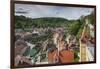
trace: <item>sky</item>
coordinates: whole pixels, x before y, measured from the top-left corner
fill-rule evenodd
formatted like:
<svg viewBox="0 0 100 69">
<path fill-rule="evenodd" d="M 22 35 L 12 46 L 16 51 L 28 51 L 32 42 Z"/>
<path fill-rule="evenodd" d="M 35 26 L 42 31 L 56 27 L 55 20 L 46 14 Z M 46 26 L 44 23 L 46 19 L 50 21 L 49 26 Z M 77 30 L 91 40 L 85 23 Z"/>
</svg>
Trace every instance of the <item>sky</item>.
<svg viewBox="0 0 100 69">
<path fill-rule="evenodd" d="M 71 20 L 75 19 L 79 19 L 80 16 L 84 15 L 85 16 L 90 14 L 94 9 L 95 8 L 88 8 L 84 7 L 86 8 L 80 7 L 69 7 L 65 6 L 67 7 L 63 6 L 56 6 L 42 5 L 34 5 L 30 4 L 32 5 L 28 4 L 15 4 L 15 15 L 19 15 L 20 16 L 21 15 L 32 18 L 34 19 L 34 18 L 49 17 L 59 17 Z"/>
</svg>

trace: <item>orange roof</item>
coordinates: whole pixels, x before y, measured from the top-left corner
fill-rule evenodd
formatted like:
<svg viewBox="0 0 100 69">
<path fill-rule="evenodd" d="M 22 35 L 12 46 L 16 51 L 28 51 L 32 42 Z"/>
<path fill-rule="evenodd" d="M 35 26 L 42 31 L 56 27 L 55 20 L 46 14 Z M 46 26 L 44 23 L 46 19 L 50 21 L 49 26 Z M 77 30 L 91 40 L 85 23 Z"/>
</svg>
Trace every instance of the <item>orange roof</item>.
<svg viewBox="0 0 100 69">
<path fill-rule="evenodd" d="M 64 50 L 60 52 L 58 57 L 57 52 L 58 51 L 55 51 L 51 53 L 48 54 L 48 62 L 53 63 L 59 56 L 60 62 L 60 63 L 64 63 L 73 62 L 74 60 L 74 53 L 72 51 Z M 56 54 L 56 55 L 55 56 L 55 54 Z"/>
<path fill-rule="evenodd" d="M 58 58 L 57 54 L 57 50 L 56 50 L 53 52 L 48 53 L 48 62 L 50 63 L 54 63 L 54 61 Z"/>
<path fill-rule="evenodd" d="M 64 50 L 60 52 L 60 56 L 59 56 L 61 63 L 66 63 L 75 61 L 74 60 L 74 53 L 72 51 Z"/>
</svg>

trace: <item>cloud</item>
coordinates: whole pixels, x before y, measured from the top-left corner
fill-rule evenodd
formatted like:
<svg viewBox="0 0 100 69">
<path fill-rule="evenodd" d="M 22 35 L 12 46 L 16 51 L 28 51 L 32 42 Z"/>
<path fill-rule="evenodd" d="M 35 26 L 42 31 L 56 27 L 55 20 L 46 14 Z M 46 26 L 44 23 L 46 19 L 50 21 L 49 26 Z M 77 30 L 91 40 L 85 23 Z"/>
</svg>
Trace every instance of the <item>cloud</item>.
<svg viewBox="0 0 100 69">
<path fill-rule="evenodd" d="M 15 15 L 22 15 L 28 17 L 34 18 L 47 17 L 60 17 L 68 19 L 78 19 L 80 16 L 85 15 L 83 16 L 88 15 L 95 9 L 91 8 L 85 8 L 81 7 L 83 8 L 79 7 L 69 7 L 65 6 L 67 7 L 63 6 L 56 6 L 42 5 L 36 5 L 22 4 L 15 4 L 15 11 Z M 19 11 L 20 12 L 27 12 L 23 14 L 24 13 L 16 13 L 17 12 Z"/>
</svg>

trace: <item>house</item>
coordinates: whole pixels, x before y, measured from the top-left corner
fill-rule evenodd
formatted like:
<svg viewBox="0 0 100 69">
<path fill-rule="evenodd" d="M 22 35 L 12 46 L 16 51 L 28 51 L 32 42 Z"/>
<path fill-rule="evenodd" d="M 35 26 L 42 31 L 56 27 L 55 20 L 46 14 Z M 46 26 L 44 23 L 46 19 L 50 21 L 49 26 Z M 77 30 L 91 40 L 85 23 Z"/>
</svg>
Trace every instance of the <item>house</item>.
<svg viewBox="0 0 100 69">
<path fill-rule="evenodd" d="M 18 66 L 20 62 L 23 66 L 24 64 L 22 63 L 25 63 L 29 65 L 32 65 L 32 63 L 30 59 L 27 55 L 27 54 L 29 47 L 28 47 L 26 42 L 22 40 L 17 40 L 15 43 L 15 66 Z M 27 51 L 27 52 L 26 53 L 26 51 Z"/>
<path fill-rule="evenodd" d="M 67 50 L 61 50 L 63 51 L 59 52 L 59 56 L 61 64 L 62 63 L 69 63 L 74 62 L 74 55 L 73 51 Z"/>
<path fill-rule="evenodd" d="M 53 63 L 69 63 L 74 62 L 74 52 L 69 50 L 63 50 L 58 53 L 58 51 L 56 50 L 48 54 L 48 62 L 52 64 Z"/>
<path fill-rule="evenodd" d="M 40 35 L 39 31 L 35 30 L 33 30 L 32 33 L 33 37 L 35 35 L 39 36 L 37 35 Z"/>
<path fill-rule="evenodd" d="M 88 19 L 86 19 L 86 24 L 83 29 L 82 34 L 82 35 L 79 42 L 80 42 L 80 61 L 82 62 L 89 61 L 93 61 L 94 59 L 94 53 L 93 55 L 94 51 L 94 41 L 95 37 L 94 39 L 94 33 L 93 30 L 90 29 L 93 29 L 93 26 L 89 24 L 88 23 Z M 93 35 L 93 36 L 91 36 L 91 31 Z M 93 37 L 92 41 L 91 38 L 92 37 Z"/>
<path fill-rule="evenodd" d="M 48 55 L 48 62 L 49 64 L 56 63 L 57 63 L 58 59 L 58 54 L 57 50 L 52 51 L 54 52 L 49 52 Z"/>
<path fill-rule="evenodd" d="M 64 30 L 62 29 L 56 29 L 56 31 L 55 31 L 53 36 L 54 42 L 54 44 L 56 44 L 57 49 L 53 51 L 48 53 L 48 62 L 51 63 L 69 63 L 74 61 L 74 52 L 69 50 L 68 49 L 67 43 L 64 39 Z"/>
<path fill-rule="evenodd" d="M 24 42 L 26 41 L 21 40 L 17 40 L 15 43 L 15 56 L 18 55 L 23 55 L 23 53 L 24 53 L 26 48 L 29 47 L 26 45 L 28 44 Z"/>
</svg>

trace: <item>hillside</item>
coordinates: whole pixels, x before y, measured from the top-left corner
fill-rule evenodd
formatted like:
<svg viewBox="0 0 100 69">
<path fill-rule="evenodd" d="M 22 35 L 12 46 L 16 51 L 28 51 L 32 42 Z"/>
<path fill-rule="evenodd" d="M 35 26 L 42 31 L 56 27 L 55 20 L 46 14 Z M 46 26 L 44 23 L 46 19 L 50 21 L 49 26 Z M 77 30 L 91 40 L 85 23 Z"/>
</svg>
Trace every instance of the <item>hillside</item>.
<svg viewBox="0 0 100 69">
<path fill-rule="evenodd" d="M 28 30 L 28 31 L 33 28 L 42 28 L 40 27 L 45 28 L 49 28 L 47 27 L 52 28 L 63 27 L 65 29 L 65 33 L 70 33 L 68 34 L 76 35 L 78 31 L 82 24 L 83 23 L 79 21 L 81 20 L 68 20 L 63 18 L 55 17 L 51 17 L 37 18 L 36 19 L 28 18 L 24 16 L 15 16 L 15 29 L 22 29 L 26 31 Z"/>
<path fill-rule="evenodd" d="M 35 18 L 35 19 L 24 17 L 26 16 L 15 16 L 15 28 L 29 28 L 33 26 L 36 27 L 56 27 L 63 26 L 67 26 L 67 22 L 68 24 L 69 22 L 67 19 L 61 18 L 48 17 L 40 18 Z"/>
</svg>

